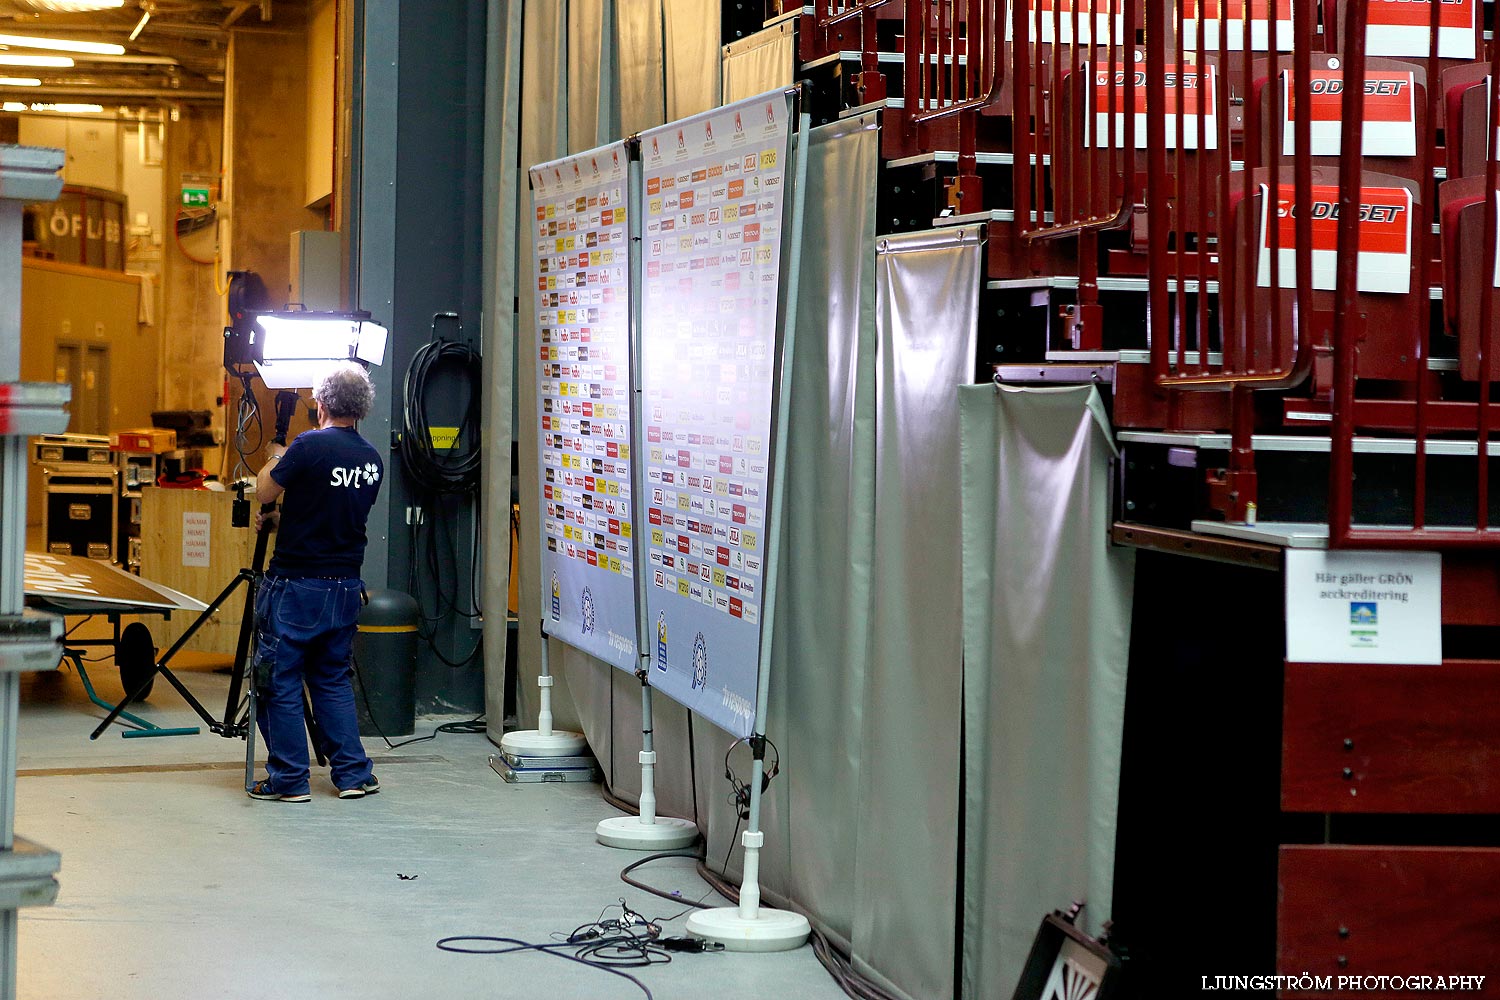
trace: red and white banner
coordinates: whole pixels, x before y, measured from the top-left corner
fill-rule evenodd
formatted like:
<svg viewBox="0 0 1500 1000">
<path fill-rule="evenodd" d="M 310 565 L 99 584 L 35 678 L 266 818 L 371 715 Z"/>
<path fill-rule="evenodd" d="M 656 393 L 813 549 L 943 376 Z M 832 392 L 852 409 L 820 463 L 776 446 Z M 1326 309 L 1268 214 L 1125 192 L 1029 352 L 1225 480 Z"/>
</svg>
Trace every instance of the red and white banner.
<svg viewBox="0 0 1500 1000">
<path fill-rule="evenodd" d="M 1430 46 L 1431 0 L 1369 0 L 1366 39 L 1366 52 L 1368 56 L 1428 57 Z M 1478 0 L 1441 0 L 1439 27 L 1439 57 L 1455 59 L 1473 59 L 1476 55 L 1476 23 Z"/>
<path fill-rule="evenodd" d="M 1111 36 L 1111 0 L 1031 0 L 1027 8 L 1028 40 L 1033 43 L 1121 45 L 1133 42 L 1124 31 L 1123 0 L 1113 0 L 1113 32 Z M 1005 16 L 1007 42 L 1014 40 L 1014 25 L 1008 10 Z M 1075 12 L 1078 23 L 1076 40 L 1074 36 Z M 1054 19 L 1060 19 L 1060 25 L 1054 25 Z M 1036 23 L 1040 9 L 1040 26 Z"/>
<path fill-rule="evenodd" d="M 1415 89 L 1413 73 L 1372 70 L 1367 72 L 1364 90 L 1362 152 L 1364 156 L 1412 156 L 1416 154 Z M 1312 156 L 1341 156 L 1342 126 L 1343 75 L 1341 70 L 1312 70 L 1310 82 L 1309 120 Z M 1298 115 L 1290 74 L 1282 72 L 1283 107 L 1289 108 L 1283 131 L 1283 151 L 1288 157 L 1295 152 L 1295 122 Z"/>
<path fill-rule="evenodd" d="M 1407 188 L 1366 187 L 1361 190 L 1357 291 L 1367 293 L 1408 294 L 1412 253 L 1412 196 Z M 1338 249 L 1339 189 L 1335 185 L 1315 185 L 1311 191 L 1312 279 L 1314 290 L 1335 290 Z M 1279 268 L 1279 286 L 1283 288 L 1296 288 L 1296 211 L 1293 204 L 1293 189 L 1290 185 L 1279 188 L 1281 198 L 1275 199 Z M 1271 286 L 1270 228 L 1266 218 L 1272 202 L 1267 185 L 1263 185 L 1258 285 Z"/>
<path fill-rule="evenodd" d="M 1197 68 L 1168 65 L 1165 69 L 1164 111 L 1166 119 L 1166 148 L 1178 148 L 1178 128 L 1181 121 L 1182 149 L 1218 149 L 1217 70 L 1210 66 L 1206 75 L 1198 72 Z M 1114 71 L 1113 86 L 1109 66 L 1085 66 L 1085 72 L 1091 74 L 1093 84 L 1086 93 L 1086 119 L 1092 126 L 1086 145 L 1106 148 L 1112 143 L 1118 149 L 1125 145 L 1125 103 L 1127 99 L 1127 72 L 1134 72 L 1134 92 L 1130 95 L 1134 108 L 1134 149 L 1146 148 L 1147 110 L 1147 75 L 1138 63 L 1133 69 L 1123 66 Z M 1200 105 L 1203 122 L 1200 130 Z M 1111 116 L 1113 120 L 1113 133 L 1111 137 Z"/>
<path fill-rule="evenodd" d="M 1203 45 L 1206 51 L 1217 50 L 1220 44 L 1220 26 L 1225 25 L 1225 47 L 1232 52 L 1245 50 L 1245 0 L 1182 0 L 1182 29 L 1185 51 L 1194 52 L 1198 45 L 1198 25 L 1201 19 L 1203 26 Z M 1250 50 L 1255 51 L 1268 51 L 1270 42 L 1270 23 L 1274 3 L 1276 32 L 1276 47 L 1278 51 L 1290 51 L 1293 45 L 1292 0 L 1250 0 Z"/>
</svg>

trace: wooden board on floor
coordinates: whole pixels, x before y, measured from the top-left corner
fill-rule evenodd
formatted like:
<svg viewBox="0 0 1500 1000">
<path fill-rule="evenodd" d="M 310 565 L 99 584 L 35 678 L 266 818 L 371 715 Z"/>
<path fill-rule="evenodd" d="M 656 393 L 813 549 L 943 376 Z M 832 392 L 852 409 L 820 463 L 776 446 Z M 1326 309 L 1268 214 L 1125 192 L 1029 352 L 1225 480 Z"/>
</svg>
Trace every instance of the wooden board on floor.
<svg viewBox="0 0 1500 1000">
<path fill-rule="evenodd" d="M 207 602 L 212 601 L 243 567 L 250 566 L 256 537 L 252 529 L 232 527 L 232 507 L 235 497 L 232 492 L 149 488 L 142 490 L 142 576 Z M 243 586 L 203 625 L 185 648 L 193 651 L 233 655 L 245 602 Z M 165 651 L 186 629 L 194 616 L 174 613 L 171 621 L 153 623 L 151 628 L 158 650 Z M 195 533 L 196 545 L 184 550 L 184 531 Z M 195 565 L 206 560 L 207 566 Z"/>
</svg>

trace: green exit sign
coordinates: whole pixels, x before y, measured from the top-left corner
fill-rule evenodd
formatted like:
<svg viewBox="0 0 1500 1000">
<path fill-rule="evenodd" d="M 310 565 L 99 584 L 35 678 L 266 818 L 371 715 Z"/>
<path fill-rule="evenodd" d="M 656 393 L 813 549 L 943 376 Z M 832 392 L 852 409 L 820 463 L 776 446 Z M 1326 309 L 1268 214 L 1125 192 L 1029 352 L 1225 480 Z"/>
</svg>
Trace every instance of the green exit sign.
<svg viewBox="0 0 1500 1000">
<path fill-rule="evenodd" d="M 210 192 L 208 187 L 183 187 L 181 193 L 181 204 L 185 207 L 207 207 L 210 203 Z"/>
</svg>

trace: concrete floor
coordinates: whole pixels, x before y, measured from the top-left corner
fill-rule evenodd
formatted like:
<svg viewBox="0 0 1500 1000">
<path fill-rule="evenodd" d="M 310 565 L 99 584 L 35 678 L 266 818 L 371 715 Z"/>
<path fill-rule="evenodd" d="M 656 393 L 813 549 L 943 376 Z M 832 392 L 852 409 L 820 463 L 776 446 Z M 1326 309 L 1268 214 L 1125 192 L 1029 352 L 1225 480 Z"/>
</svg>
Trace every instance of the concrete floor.
<svg viewBox="0 0 1500 1000">
<path fill-rule="evenodd" d="M 61 891 L 55 907 L 24 912 L 20 926 L 19 996 L 32 1000 L 195 1000 L 212 997 L 234 1000 L 410 1000 L 421 997 L 630 999 L 647 995 L 624 979 L 544 955 L 475 956 L 441 952 L 434 942 L 448 935 L 492 935 L 542 943 L 592 920 L 622 897 L 649 916 L 672 916 L 682 908 L 625 886 L 617 873 L 636 856 L 596 845 L 592 827 L 602 817 L 618 814 L 601 800 L 597 785 L 507 786 L 486 764 L 492 746 L 484 736 L 447 736 L 391 752 L 377 740 L 366 741 L 385 791 L 362 800 L 339 801 L 315 768 L 312 804 L 257 802 L 243 795 L 243 743 L 209 735 L 125 740 L 111 732 L 92 744 L 87 737 L 104 713 L 89 703 L 72 671 L 31 676 L 23 682 L 17 831 L 62 853 Z M 660 1000 L 775 996 L 835 1000 L 843 995 L 807 948 L 781 955 L 679 955 L 668 965 L 630 971 Z M 636 873 L 691 900 L 709 892 L 687 859 L 661 861 Z M 144 716 L 163 726 L 198 722 L 180 698 L 160 681 Z M 228 677 L 201 669 L 183 670 L 183 682 L 213 711 L 222 711 Z M 89 669 L 104 699 L 122 697 L 114 669 L 102 662 Z M 669 933 L 682 934 L 680 917 L 668 924 Z M 422 733 L 442 720 L 421 720 Z"/>
</svg>

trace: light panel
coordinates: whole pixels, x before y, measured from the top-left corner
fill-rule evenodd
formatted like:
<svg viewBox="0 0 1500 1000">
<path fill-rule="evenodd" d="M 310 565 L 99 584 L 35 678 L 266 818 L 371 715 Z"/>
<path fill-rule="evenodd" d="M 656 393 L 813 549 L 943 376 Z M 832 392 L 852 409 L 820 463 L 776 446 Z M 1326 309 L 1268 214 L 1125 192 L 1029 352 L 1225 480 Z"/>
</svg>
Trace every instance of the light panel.
<svg viewBox="0 0 1500 1000">
<path fill-rule="evenodd" d="M 0 86 L 15 87 L 39 87 L 41 84 L 41 80 L 37 78 L 16 77 L 0 76 Z"/>
<path fill-rule="evenodd" d="M 313 387 L 334 365 L 357 361 L 378 365 L 383 362 L 388 333 L 386 328 L 359 315 L 315 313 L 260 314 L 256 319 L 253 351 L 254 363 L 264 383 L 272 389 Z"/>
</svg>

